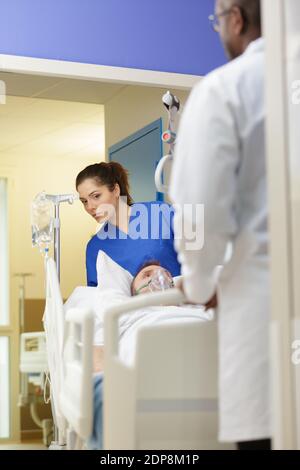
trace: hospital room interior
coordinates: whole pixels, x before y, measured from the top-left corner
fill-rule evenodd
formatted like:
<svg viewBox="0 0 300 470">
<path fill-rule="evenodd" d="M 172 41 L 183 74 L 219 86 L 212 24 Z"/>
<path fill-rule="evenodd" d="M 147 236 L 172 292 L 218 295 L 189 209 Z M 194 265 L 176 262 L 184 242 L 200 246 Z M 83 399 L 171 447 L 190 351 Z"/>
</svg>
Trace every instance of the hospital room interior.
<svg viewBox="0 0 300 470">
<path fill-rule="evenodd" d="M 165 33 L 168 28 L 160 16 L 157 36 L 150 37 L 161 3 L 155 0 L 150 17 L 143 8 L 135 13 L 148 34 L 132 24 L 138 0 L 127 1 L 129 27 L 122 30 L 126 53 L 113 56 L 117 47 L 98 48 L 94 57 L 89 51 L 89 34 L 76 41 L 76 25 L 84 11 L 94 40 L 101 40 L 93 16 L 102 15 L 112 21 L 115 7 L 125 14 L 121 0 L 114 0 L 110 6 L 103 0 L 92 3 L 88 13 L 80 0 L 73 6 L 74 24 L 68 26 L 77 48 L 63 35 L 53 43 L 47 27 L 30 31 L 30 21 L 44 21 L 31 0 L 16 13 L 12 9 L 17 0 L 2 2 L 9 23 L 16 14 L 22 24 L 20 37 L 14 41 L 7 26 L 0 34 L 0 450 L 230 450 L 300 450 L 300 182 L 299 148 L 300 100 L 300 6 L 298 0 L 248 0 L 192 0 L 190 6 L 181 1 L 163 0 L 186 35 L 183 48 L 178 37 L 168 36 L 175 43 L 168 49 Z M 48 0 L 44 7 L 58 30 L 67 20 L 71 0 L 66 0 L 59 22 Z M 202 35 L 189 34 L 189 24 L 197 13 Z M 229 48 L 229 31 L 236 39 Z"/>
</svg>

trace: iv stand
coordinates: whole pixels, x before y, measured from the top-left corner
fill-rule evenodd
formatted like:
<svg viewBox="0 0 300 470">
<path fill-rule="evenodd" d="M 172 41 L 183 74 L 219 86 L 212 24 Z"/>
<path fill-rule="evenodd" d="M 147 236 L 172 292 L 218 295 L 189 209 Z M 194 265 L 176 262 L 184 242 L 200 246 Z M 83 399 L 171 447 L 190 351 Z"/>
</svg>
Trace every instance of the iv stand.
<svg viewBox="0 0 300 470">
<path fill-rule="evenodd" d="M 67 202 L 72 205 L 77 198 L 77 195 L 72 194 L 58 195 L 52 195 L 46 194 L 46 199 L 50 200 L 54 205 L 54 258 L 56 265 L 59 283 L 60 281 L 60 203 Z"/>
<path fill-rule="evenodd" d="M 59 283 L 60 281 L 60 203 L 67 202 L 72 205 L 78 197 L 74 194 L 68 194 L 56 195 L 46 194 L 45 198 L 53 203 L 54 207 L 54 258 L 56 265 L 57 272 Z M 55 423 L 55 417 L 54 420 L 54 441 L 49 448 L 60 448 L 60 438 L 58 429 Z M 55 413 L 52 415 L 55 416 Z"/>
</svg>

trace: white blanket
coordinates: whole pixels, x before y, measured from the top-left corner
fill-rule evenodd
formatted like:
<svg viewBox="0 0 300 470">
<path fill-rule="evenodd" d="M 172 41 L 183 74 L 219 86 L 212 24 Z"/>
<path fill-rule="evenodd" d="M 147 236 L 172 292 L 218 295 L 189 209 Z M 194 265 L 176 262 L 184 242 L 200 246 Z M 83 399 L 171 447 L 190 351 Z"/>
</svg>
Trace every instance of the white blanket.
<svg viewBox="0 0 300 470">
<path fill-rule="evenodd" d="M 119 322 L 119 335 L 120 341 L 119 346 L 120 356 L 124 362 L 131 363 L 134 359 L 134 355 L 136 340 L 136 336 L 139 329 L 149 326 L 167 324 L 178 324 L 211 320 L 212 316 L 211 312 L 205 312 L 203 307 L 179 306 L 160 306 L 156 307 L 147 307 L 121 316 Z M 65 311 L 71 308 L 88 308 L 94 313 L 95 322 L 94 345 L 100 346 L 104 346 L 104 317 L 106 309 L 113 305 L 117 305 L 128 299 L 128 295 L 114 289 L 108 289 L 102 290 L 96 287 L 77 287 L 64 305 Z"/>
</svg>

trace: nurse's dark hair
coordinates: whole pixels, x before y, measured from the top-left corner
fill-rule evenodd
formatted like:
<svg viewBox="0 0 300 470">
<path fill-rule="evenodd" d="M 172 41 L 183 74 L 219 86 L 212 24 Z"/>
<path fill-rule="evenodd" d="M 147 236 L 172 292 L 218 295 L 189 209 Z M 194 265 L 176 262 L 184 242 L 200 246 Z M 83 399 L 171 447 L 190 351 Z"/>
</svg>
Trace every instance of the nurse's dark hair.
<svg viewBox="0 0 300 470">
<path fill-rule="evenodd" d="M 244 32 L 247 32 L 249 28 L 256 29 L 261 33 L 261 0 L 226 0 L 225 3 L 226 7 L 229 8 L 236 6 L 240 8 L 241 14 L 245 23 Z"/>
<path fill-rule="evenodd" d="M 105 163 L 107 162 L 96 163 L 88 166 L 77 175 L 76 180 L 76 188 L 87 179 L 92 179 L 100 185 L 104 185 L 108 187 L 110 191 L 113 191 L 117 183 L 120 188 L 120 196 L 126 196 L 128 205 L 133 205 L 133 200 L 130 194 L 130 190 L 128 178 L 128 172 L 120 163 L 112 161 L 113 162 Z"/>
</svg>

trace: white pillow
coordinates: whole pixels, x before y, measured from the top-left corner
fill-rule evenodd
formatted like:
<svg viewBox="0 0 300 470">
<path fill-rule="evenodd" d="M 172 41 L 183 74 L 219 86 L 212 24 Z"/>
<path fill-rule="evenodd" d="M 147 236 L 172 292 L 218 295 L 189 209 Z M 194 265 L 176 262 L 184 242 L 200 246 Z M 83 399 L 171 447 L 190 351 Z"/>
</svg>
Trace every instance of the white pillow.
<svg viewBox="0 0 300 470">
<path fill-rule="evenodd" d="M 95 306 L 97 305 L 98 301 L 97 295 L 97 291 L 94 287 L 78 286 L 74 290 L 68 298 L 64 304 L 64 309 L 65 313 L 72 308 L 77 308 L 82 309 L 91 308 L 95 310 Z M 88 299 L 88 304 L 87 302 Z"/>
<path fill-rule="evenodd" d="M 98 287 L 100 290 L 113 289 L 122 293 L 128 296 L 131 296 L 131 292 L 130 289 L 133 278 L 130 272 L 125 269 L 119 265 L 113 260 L 103 251 L 99 251 L 96 265 L 97 269 L 97 273 Z"/>
</svg>

